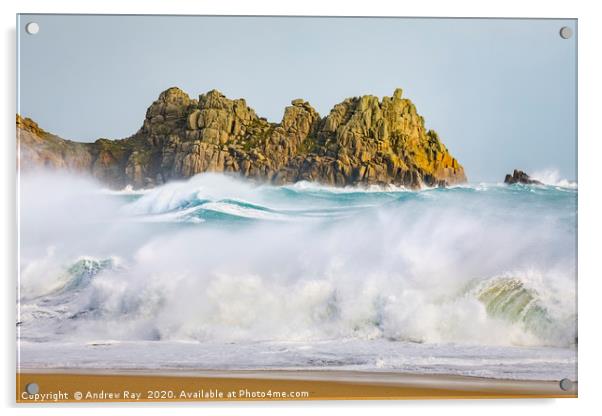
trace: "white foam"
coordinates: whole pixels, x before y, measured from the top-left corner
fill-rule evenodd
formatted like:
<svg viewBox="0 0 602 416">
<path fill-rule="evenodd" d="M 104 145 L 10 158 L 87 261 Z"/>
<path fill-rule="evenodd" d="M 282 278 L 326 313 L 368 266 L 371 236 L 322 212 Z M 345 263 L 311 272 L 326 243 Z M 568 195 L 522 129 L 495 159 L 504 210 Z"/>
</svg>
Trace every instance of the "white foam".
<svg viewBox="0 0 602 416">
<path fill-rule="evenodd" d="M 290 185 L 286 185 L 282 187 L 300 191 L 320 191 L 332 193 L 370 193 L 393 192 L 411 192 L 413 191 L 402 186 L 390 185 L 376 185 L 374 184 L 366 186 L 355 186 L 335 187 L 307 181 L 300 181 Z"/>
<path fill-rule="evenodd" d="M 335 340 L 308 342 L 302 341 L 237 343 L 220 342 L 148 341 L 123 342 L 112 340 L 100 340 L 84 343 L 21 343 L 20 367 L 24 369 L 55 368 L 80 370 L 93 368 L 104 369 L 197 370 L 225 371 L 238 369 L 251 370 L 279 369 L 302 370 L 351 370 L 353 379 L 357 381 L 358 371 L 415 374 L 447 374 L 505 379 L 538 380 L 559 380 L 563 378 L 577 379 L 576 368 L 577 355 L 575 348 L 545 348 L 491 347 L 442 344 L 435 345 L 397 342 L 382 340 L 339 339 Z"/>
<path fill-rule="evenodd" d="M 126 185 L 123 189 L 119 190 L 106 189 L 106 188 L 101 189 L 100 192 L 105 194 L 112 195 L 142 195 L 149 192 L 151 190 L 149 189 L 134 189 L 132 185 Z"/>
<path fill-rule="evenodd" d="M 577 182 L 571 181 L 565 179 L 560 176 L 560 172 L 556 169 L 545 169 L 547 170 L 537 171 L 532 174 L 531 177 L 547 185 L 556 186 L 564 188 L 570 188 L 577 189 Z"/>
<path fill-rule="evenodd" d="M 47 293 L 62 276 L 59 272 L 84 254 L 101 259 L 113 254 L 125 259 L 126 268 L 101 272 L 84 288 L 70 296 L 48 299 L 52 313 L 45 318 L 34 318 L 40 302 L 30 303 L 22 296 L 23 306 L 30 309 L 20 329 L 24 339 L 42 337 L 56 341 L 97 339 L 241 342 L 342 339 L 415 341 L 427 344 L 454 343 L 465 345 L 571 345 L 575 338 L 575 258 L 574 235 L 567 231 L 567 220 L 572 214 L 573 205 L 545 207 L 483 197 L 487 192 L 431 192 L 427 202 L 422 198 L 362 211 L 342 221 L 266 222 L 234 229 L 227 227 L 161 227 L 133 222 L 132 213 L 119 209 L 122 199 L 100 194 L 93 204 L 89 202 L 90 184 L 80 186 L 66 179 L 51 183 L 44 181 L 24 184 L 27 198 L 21 209 L 28 222 L 22 231 L 21 287 L 24 293 Z M 254 185 L 242 184 L 227 177 L 205 176 L 186 182 L 169 184 L 147 193 L 131 205 L 136 207 L 134 219 L 156 214 L 168 222 L 201 208 L 254 218 L 280 219 L 286 215 L 225 202 L 224 198 L 253 201 L 267 197 Z M 536 293 L 554 323 L 551 333 L 538 334 L 518 322 L 492 316 L 467 288 L 476 280 L 483 281 L 507 274 L 519 279 Z M 211 200 L 202 205 L 176 209 L 191 198 Z M 299 200 L 275 202 L 295 208 Z M 56 246 L 50 257 L 46 251 L 49 246 Z M 39 221 L 42 200 L 44 215 Z"/>
</svg>

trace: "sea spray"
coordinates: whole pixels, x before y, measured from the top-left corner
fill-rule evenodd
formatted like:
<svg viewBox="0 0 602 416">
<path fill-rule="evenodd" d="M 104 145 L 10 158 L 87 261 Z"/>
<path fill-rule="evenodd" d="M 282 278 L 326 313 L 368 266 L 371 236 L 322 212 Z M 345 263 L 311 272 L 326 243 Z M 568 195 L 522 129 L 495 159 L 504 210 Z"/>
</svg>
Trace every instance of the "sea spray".
<svg viewBox="0 0 602 416">
<path fill-rule="evenodd" d="M 66 176 L 24 177 L 22 194 L 21 333 L 22 339 L 66 340 L 109 339 L 174 341 L 181 340 L 250 342 L 272 340 L 386 339 L 400 342 L 453 343 L 472 345 L 572 345 L 575 341 L 575 242 L 576 190 L 571 188 L 484 185 L 417 191 L 398 189 L 336 189 L 308 184 L 279 187 L 245 182 L 221 175 L 206 174 L 137 194 L 104 192 L 94 183 Z M 83 257 L 101 264 L 112 257 L 123 266 L 97 268 L 68 293 L 49 290 L 64 285 L 65 270 L 73 270 Z M 490 293 L 500 282 L 510 282 L 519 294 L 504 300 Z"/>
<path fill-rule="evenodd" d="M 536 179 L 548 186 L 555 186 L 563 188 L 570 188 L 577 189 L 577 182 L 565 179 L 560 176 L 560 172 L 556 169 L 544 169 L 546 170 L 535 171 L 531 176 Z"/>
</svg>

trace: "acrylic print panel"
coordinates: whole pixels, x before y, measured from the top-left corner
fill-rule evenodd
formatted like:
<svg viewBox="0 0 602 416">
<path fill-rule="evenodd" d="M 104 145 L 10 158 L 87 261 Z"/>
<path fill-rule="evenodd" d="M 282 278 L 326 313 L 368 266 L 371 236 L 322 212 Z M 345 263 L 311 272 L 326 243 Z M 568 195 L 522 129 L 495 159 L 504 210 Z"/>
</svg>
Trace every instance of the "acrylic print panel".
<svg viewBox="0 0 602 416">
<path fill-rule="evenodd" d="M 577 396 L 576 255 L 577 212 L 576 153 L 576 20 L 165 16 L 22 15 L 18 17 L 18 74 L 19 240 L 17 401 L 68 401 L 265 400 L 516 397 L 573 397 Z"/>
</svg>

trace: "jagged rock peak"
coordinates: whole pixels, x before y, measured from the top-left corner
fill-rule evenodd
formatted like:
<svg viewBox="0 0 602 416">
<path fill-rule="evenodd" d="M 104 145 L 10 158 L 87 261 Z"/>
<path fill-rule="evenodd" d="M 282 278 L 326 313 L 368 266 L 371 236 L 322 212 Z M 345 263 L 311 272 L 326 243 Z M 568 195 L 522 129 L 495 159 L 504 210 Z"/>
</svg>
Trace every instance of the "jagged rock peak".
<svg viewBox="0 0 602 416">
<path fill-rule="evenodd" d="M 165 103 L 170 103 L 178 105 L 187 105 L 190 103 L 190 99 L 189 95 L 178 87 L 171 87 L 160 93 L 157 101 L 161 101 Z"/>
<path fill-rule="evenodd" d="M 510 185 L 518 183 L 523 184 L 527 184 L 542 185 L 543 183 L 535 179 L 531 178 L 528 174 L 521 170 L 514 169 L 513 174 L 508 174 L 505 176 L 504 183 Z"/>
</svg>

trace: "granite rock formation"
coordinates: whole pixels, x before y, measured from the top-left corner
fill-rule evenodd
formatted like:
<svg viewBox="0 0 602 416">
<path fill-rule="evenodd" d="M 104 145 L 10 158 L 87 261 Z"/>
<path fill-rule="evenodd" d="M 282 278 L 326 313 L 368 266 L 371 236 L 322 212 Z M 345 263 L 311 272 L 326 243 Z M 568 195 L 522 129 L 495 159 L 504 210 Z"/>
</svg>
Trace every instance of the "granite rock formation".
<svg viewBox="0 0 602 416">
<path fill-rule="evenodd" d="M 505 176 L 504 183 L 507 184 L 514 184 L 518 183 L 523 184 L 531 184 L 542 185 L 542 182 L 531 178 L 530 176 L 523 171 L 515 169 L 512 175 L 508 174 Z"/>
<path fill-rule="evenodd" d="M 41 166 L 88 173 L 115 188 L 131 185 L 135 188 L 150 187 L 175 179 L 186 178 L 202 172 L 229 172 L 250 178 L 281 184 L 305 180 L 336 186 L 380 184 L 392 184 L 415 188 L 423 186 L 443 186 L 467 181 L 463 168 L 442 143 L 435 131 L 426 129 L 424 121 L 411 101 L 402 97 L 401 89 L 395 90 L 393 96 L 382 99 L 369 95 L 347 99 L 335 106 L 323 119 L 310 104 L 302 99 L 295 99 L 285 109 L 281 123 L 271 123 L 256 114 L 243 99 L 230 100 L 214 89 L 193 99 L 175 86 L 161 93 L 148 109 L 142 127 L 133 136 L 118 140 L 100 139 L 93 143 L 81 143 L 65 140 L 44 131 L 34 121 L 17 116 L 17 130 L 20 146 L 20 167 L 26 169 Z"/>
</svg>

